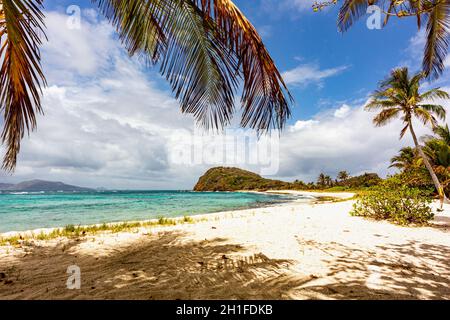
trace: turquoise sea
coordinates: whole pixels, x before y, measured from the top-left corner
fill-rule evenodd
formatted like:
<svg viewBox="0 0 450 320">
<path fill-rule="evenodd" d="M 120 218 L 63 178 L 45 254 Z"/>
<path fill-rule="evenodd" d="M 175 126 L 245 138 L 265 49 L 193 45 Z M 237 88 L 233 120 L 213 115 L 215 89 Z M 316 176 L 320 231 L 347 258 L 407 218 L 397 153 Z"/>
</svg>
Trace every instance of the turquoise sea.
<svg viewBox="0 0 450 320">
<path fill-rule="evenodd" d="M 228 210 L 259 207 L 291 200 L 293 196 L 249 193 L 219 192 L 164 191 L 163 191 L 101 191 L 95 192 L 66 193 L 54 192 L 46 193 L 42 192 L 32 193 L 0 193 L 0 232 L 31 230 L 39 228 L 56 227 L 62 227 L 69 224 L 80 225 L 86 225 L 107 222 L 113 222 L 152 219 L 162 217 L 176 217 L 210 213 Z"/>
</svg>

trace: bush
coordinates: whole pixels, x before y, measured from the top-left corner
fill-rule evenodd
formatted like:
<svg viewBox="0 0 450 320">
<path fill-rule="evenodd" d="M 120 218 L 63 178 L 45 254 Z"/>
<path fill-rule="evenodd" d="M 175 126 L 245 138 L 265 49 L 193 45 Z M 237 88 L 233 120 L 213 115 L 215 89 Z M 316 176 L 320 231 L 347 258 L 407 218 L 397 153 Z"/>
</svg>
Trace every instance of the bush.
<svg viewBox="0 0 450 320">
<path fill-rule="evenodd" d="M 387 220 L 401 225 L 418 224 L 424 224 L 433 219 L 434 215 L 430 206 L 431 201 L 428 192 L 415 188 L 411 188 L 403 185 L 399 185 L 397 179 L 389 179 L 378 186 L 373 188 L 373 190 L 365 195 L 354 204 L 351 215 L 356 216 L 368 217 L 378 220 Z"/>
</svg>

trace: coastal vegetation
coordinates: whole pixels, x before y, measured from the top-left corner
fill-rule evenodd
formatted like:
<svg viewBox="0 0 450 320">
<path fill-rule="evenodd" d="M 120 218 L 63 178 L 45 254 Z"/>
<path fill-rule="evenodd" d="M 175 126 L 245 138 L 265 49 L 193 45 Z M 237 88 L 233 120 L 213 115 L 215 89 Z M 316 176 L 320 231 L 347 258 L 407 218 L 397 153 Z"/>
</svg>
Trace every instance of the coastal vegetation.
<svg viewBox="0 0 450 320">
<path fill-rule="evenodd" d="M 376 185 L 383 180 L 375 173 L 367 173 L 358 176 L 352 177 L 345 171 L 341 171 L 338 175 L 337 179 L 334 179 L 324 173 L 320 173 L 316 183 L 306 183 L 300 180 L 296 180 L 292 182 L 287 182 L 279 180 L 275 180 L 264 178 L 257 174 L 246 170 L 230 167 L 216 167 L 208 170 L 204 175 L 200 177 L 197 183 L 194 187 L 194 191 L 229 191 L 252 190 L 258 191 L 273 190 L 333 190 L 337 191 L 342 190 L 357 190 L 371 187 Z"/>
<path fill-rule="evenodd" d="M 383 219 L 402 225 L 415 224 L 424 224 L 433 219 L 434 215 L 430 206 L 433 189 L 435 189 L 441 202 L 441 210 L 444 202 L 448 203 L 449 201 L 446 195 L 448 191 L 450 172 L 450 134 L 448 126 L 439 126 L 438 119 L 445 120 L 446 110 L 442 105 L 432 103 L 436 100 L 444 100 L 450 98 L 449 94 L 439 88 L 433 88 L 424 92 L 420 92 L 421 81 L 426 77 L 423 72 L 410 76 L 407 68 L 398 68 L 393 70 L 388 78 L 380 83 L 379 89 L 373 93 L 371 101 L 365 106 L 368 111 L 379 111 L 372 121 L 377 127 L 383 126 L 396 118 L 400 118 L 404 126 L 400 133 L 400 140 L 409 130 L 414 143 L 414 147 L 404 147 L 392 158 L 390 167 L 396 168 L 401 172 L 390 177 L 361 197 L 355 204 L 351 214 L 357 216 L 370 217 L 378 220 Z M 418 120 L 424 125 L 430 125 L 434 134 L 422 137 L 423 144 L 420 143 L 413 126 L 413 118 Z"/>
<path fill-rule="evenodd" d="M 402 225 L 411 225 L 409 224 L 421 225 L 425 224 L 435 217 L 430 206 L 431 200 L 430 193 L 423 189 L 409 187 L 403 184 L 401 180 L 396 177 L 391 177 L 372 189 L 372 190 L 357 200 L 350 214 L 354 216 L 360 216 L 380 220 L 388 220 L 394 223 Z"/>
<path fill-rule="evenodd" d="M 433 129 L 434 134 L 425 136 L 420 138 L 423 151 L 428 158 L 432 168 L 439 180 L 446 194 L 450 193 L 450 139 L 448 139 L 449 130 L 448 125 L 443 126 L 438 126 Z M 433 182 L 426 167 L 425 166 L 421 157 L 414 148 L 406 147 L 400 150 L 398 154 L 391 159 L 391 167 L 395 167 L 399 170 L 398 177 L 402 180 L 404 184 L 411 187 L 426 188 L 433 188 Z"/>
<path fill-rule="evenodd" d="M 416 153 L 427 170 L 431 178 L 441 200 L 441 204 L 450 202 L 446 196 L 442 185 L 434 170 L 428 155 L 427 156 L 420 144 L 413 125 L 413 120 L 417 119 L 424 125 L 429 125 L 434 129 L 438 128 L 438 119 L 444 120 L 446 116 L 446 112 L 445 107 L 439 104 L 433 104 L 433 101 L 439 99 L 444 100 L 450 98 L 450 95 L 445 91 L 438 88 L 433 88 L 423 92 L 420 91 L 421 82 L 425 76 L 422 72 L 410 76 L 407 67 L 403 67 L 392 70 L 390 76 L 380 83 L 379 89 L 374 92 L 371 100 L 365 108 L 369 111 L 378 111 L 379 113 L 372 119 L 375 126 L 380 127 L 385 125 L 396 118 L 400 118 L 404 126 L 400 133 L 400 140 L 409 131 L 412 137 L 416 149 L 412 152 L 408 149 L 402 149 L 400 156 L 410 160 L 412 154 Z M 444 148 L 439 150 L 439 156 L 435 155 L 436 160 L 442 157 L 442 159 L 446 163 L 446 154 L 441 152 L 447 150 Z M 431 138 L 428 142 L 429 155 L 433 155 L 433 150 L 430 146 L 436 140 Z M 398 166 L 403 166 L 395 157 L 393 165 Z M 445 128 L 442 128 L 437 131 L 445 136 Z"/>
<path fill-rule="evenodd" d="M 39 240 L 41 241 L 55 239 L 63 237 L 70 238 L 77 238 L 104 232 L 116 233 L 130 231 L 140 228 L 156 227 L 161 226 L 172 226 L 182 224 L 189 224 L 206 220 L 206 218 L 200 217 L 193 218 L 189 216 L 183 216 L 185 217 L 169 219 L 171 218 L 161 217 L 156 220 L 137 222 L 105 223 L 96 225 L 84 226 L 77 226 L 72 224 L 68 225 L 63 228 L 55 228 L 48 232 L 42 231 L 36 233 L 32 232 L 20 233 L 10 236 L 0 237 L 0 246 L 9 245 L 19 245 L 34 240 Z"/>
</svg>

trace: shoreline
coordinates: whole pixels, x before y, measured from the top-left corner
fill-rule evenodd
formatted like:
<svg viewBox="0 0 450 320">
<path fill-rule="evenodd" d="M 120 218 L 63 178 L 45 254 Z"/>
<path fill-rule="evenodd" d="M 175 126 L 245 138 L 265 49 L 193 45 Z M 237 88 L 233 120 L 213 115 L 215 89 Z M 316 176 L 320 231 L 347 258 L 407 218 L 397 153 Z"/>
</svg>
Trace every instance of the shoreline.
<svg viewBox="0 0 450 320">
<path fill-rule="evenodd" d="M 269 203 L 258 206 L 220 211 L 182 216 L 162 217 L 172 220 L 177 221 L 181 220 L 185 217 L 189 217 L 195 220 L 202 220 L 213 215 L 220 215 L 232 212 L 252 210 L 262 208 L 268 208 L 282 206 L 282 205 L 297 201 L 297 199 L 290 199 L 279 203 Z M 4 232 L 0 232 L 0 239 L 19 236 L 28 237 L 32 237 L 39 234 L 49 234 L 54 231 L 63 229 L 67 226 L 60 226 L 58 227 L 44 227 L 19 231 L 15 230 Z M 135 220 L 127 220 L 108 222 L 103 222 L 91 224 L 87 224 L 73 225 L 81 228 L 98 227 L 105 225 L 112 227 L 127 223 L 134 224 L 138 223 L 145 224 L 149 224 L 156 223 L 160 218 L 151 218 L 153 219 Z M 240 190 L 235 192 L 265 194 L 274 195 L 272 194 L 300 196 L 305 195 L 313 197 L 315 193 L 320 196 L 317 192 L 287 190 L 270 190 L 264 191 Z M 323 192 L 332 197 L 340 198 L 344 193 L 340 196 L 339 193 L 331 193 Z"/>
<path fill-rule="evenodd" d="M 403 227 L 384 221 L 374 221 L 348 215 L 354 200 L 337 202 L 309 203 L 294 201 L 276 206 L 208 214 L 208 219 L 201 222 L 127 230 L 116 233 L 104 232 L 77 237 L 64 237 L 48 240 L 37 240 L 17 246 L 0 246 L 0 270 L 6 277 L 0 284 L 0 299 L 450 299 L 450 261 L 446 254 L 450 248 L 450 206 L 445 204 L 445 211 L 438 213 L 433 225 L 421 227 Z M 68 290 L 65 285 L 67 278 L 66 268 L 71 265 L 79 266 L 82 273 L 82 286 L 80 290 Z M 437 202 L 432 202 L 433 209 L 437 209 Z"/>
</svg>

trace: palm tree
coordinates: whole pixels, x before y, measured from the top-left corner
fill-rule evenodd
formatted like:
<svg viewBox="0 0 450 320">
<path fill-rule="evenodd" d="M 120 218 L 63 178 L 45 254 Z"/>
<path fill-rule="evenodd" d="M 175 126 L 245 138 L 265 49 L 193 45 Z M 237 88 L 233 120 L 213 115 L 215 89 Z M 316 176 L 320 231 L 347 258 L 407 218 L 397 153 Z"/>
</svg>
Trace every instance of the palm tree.
<svg viewBox="0 0 450 320">
<path fill-rule="evenodd" d="M 405 147 L 401 149 L 400 148 L 399 154 L 391 158 L 391 164 L 388 168 L 396 168 L 404 171 L 408 171 L 412 169 L 416 164 L 417 157 L 416 156 L 416 150 L 410 147 Z"/>
<path fill-rule="evenodd" d="M 327 181 L 327 177 L 324 173 L 320 173 L 318 178 L 317 181 L 317 185 L 321 187 L 327 186 L 326 185 Z"/>
<path fill-rule="evenodd" d="M 450 1 L 446 0 L 342 0 L 343 4 L 340 8 L 338 18 L 338 31 L 345 32 L 361 17 L 366 14 L 367 8 L 371 5 L 377 5 L 382 11 L 385 17 L 384 22 L 385 26 L 388 22 L 390 17 L 396 17 L 400 18 L 409 17 L 415 17 L 417 21 L 417 25 L 419 29 L 423 26 L 423 21 L 426 21 L 426 42 L 422 66 L 424 72 L 427 77 L 437 78 L 442 73 L 445 68 L 445 60 L 448 50 L 450 31 Z M 319 0 L 313 4 L 314 11 L 318 11 L 324 7 L 336 4 L 338 0 Z"/>
<path fill-rule="evenodd" d="M 449 146 L 450 146 L 450 130 L 448 124 L 444 125 L 446 126 L 438 126 L 433 129 L 434 134 L 438 137 L 438 139 Z"/>
<path fill-rule="evenodd" d="M 424 163 L 431 177 L 441 199 L 441 207 L 443 202 L 449 203 L 441 185 L 428 159 L 419 143 L 413 127 L 412 121 L 414 117 L 421 121 L 425 125 L 430 124 L 434 129 L 437 125 L 436 117 L 445 119 L 446 112 L 443 106 L 429 103 L 436 98 L 445 99 L 449 99 L 450 97 L 448 93 L 438 88 L 431 89 L 423 93 L 419 92 L 420 82 L 424 77 L 423 72 L 410 77 L 408 73 L 408 69 L 404 67 L 392 70 L 390 75 L 385 81 L 381 82 L 379 89 L 373 93 L 372 99 L 365 108 L 368 110 L 382 110 L 374 117 L 373 121 L 376 126 L 383 126 L 395 118 L 400 117 L 404 125 L 400 135 L 400 140 L 408 130 L 411 134 L 417 151 Z"/>
<path fill-rule="evenodd" d="M 217 130 L 230 123 L 232 116 L 235 112 L 234 97 L 242 78 L 243 83 L 241 100 L 242 114 L 241 125 L 263 132 L 275 128 L 282 128 L 290 114 L 290 106 L 293 100 L 280 74 L 256 30 L 231 0 L 91 0 L 116 29 L 122 42 L 130 55 L 140 56 L 149 64 L 159 64 L 161 73 L 170 84 L 175 96 L 180 102 L 182 112 L 193 114 L 197 122 L 206 128 Z M 46 81 L 41 65 L 40 46 L 45 36 L 43 0 L 0 0 L 0 111 L 5 119 L 1 136 L 2 144 L 7 145 L 2 168 L 12 171 L 15 167 L 22 137 L 36 128 L 36 113 L 42 112 L 41 97 Z"/>
<path fill-rule="evenodd" d="M 328 175 L 326 175 L 325 178 L 325 186 L 332 187 L 333 185 L 333 179 Z"/>
<path fill-rule="evenodd" d="M 342 182 L 348 179 L 350 176 L 348 172 L 344 170 L 345 171 L 340 171 L 337 176 L 337 179 L 341 182 Z"/>
<path fill-rule="evenodd" d="M 444 126 L 439 126 L 433 129 L 435 136 L 425 136 L 424 138 L 425 144 L 424 149 L 424 153 L 430 158 L 434 170 L 442 180 L 444 188 L 450 185 L 450 131 L 448 125 Z"/>
</svg>

